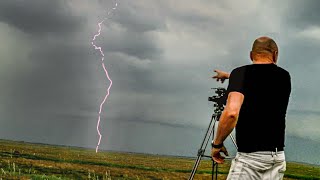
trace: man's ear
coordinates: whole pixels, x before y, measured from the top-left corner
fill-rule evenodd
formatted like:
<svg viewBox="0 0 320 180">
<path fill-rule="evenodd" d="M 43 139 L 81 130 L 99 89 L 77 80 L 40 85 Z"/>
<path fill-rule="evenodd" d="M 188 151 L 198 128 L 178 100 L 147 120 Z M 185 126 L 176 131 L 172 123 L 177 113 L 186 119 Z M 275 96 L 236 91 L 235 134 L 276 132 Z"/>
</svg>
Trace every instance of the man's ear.
<svg viewBox="0 0 320 180">
<path fill-rule="evenodd" d="M 276 51 L 278 50 L 274 51 L 273 55 L 273 59 L 274 63 L 277 63 L 278 57 L 278 51 Z"/>
<path fill-rule="evenodd" d="M 253 53 L 254 52 L 250 51 L 250 58 L 252 62 L 253 60 Z"/>
</svg>

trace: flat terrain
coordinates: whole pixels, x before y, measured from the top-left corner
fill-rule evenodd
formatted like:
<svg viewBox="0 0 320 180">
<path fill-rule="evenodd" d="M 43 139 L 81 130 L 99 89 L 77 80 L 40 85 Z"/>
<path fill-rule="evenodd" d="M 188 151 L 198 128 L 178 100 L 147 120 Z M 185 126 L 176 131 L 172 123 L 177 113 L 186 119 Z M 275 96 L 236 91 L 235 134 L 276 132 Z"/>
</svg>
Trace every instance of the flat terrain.
<svg viewBox="0 0 320 180">
<path fill-rule="evenodd" d="M 47 179 L 51 180 L 58 179 L 139 179 L 186 179 L 188 178 L 194 163 L 194 159 L 177 157 L 164 156 L 130 153 L 108 152 L 101 152 L 96 153 L 95 150 L 89 150 L 80 148 L 27 143 L 4 140 L 0 140 L 0 178 L 5 179 Z M 289 162 L 287 164 L 287 171 L 285 175 L 285 180 L 299 179 L 316 180 L 320 180 L 320 166 L 315 166 Z M 211 179 L 211 174 L 212 162 L 207 159 L 203 159 L 199 167 L 195 179 Z M 219 166 L 219 179 L 225 179 L 230 165 L 230 160 L 224 164 Z"/>
</svg>

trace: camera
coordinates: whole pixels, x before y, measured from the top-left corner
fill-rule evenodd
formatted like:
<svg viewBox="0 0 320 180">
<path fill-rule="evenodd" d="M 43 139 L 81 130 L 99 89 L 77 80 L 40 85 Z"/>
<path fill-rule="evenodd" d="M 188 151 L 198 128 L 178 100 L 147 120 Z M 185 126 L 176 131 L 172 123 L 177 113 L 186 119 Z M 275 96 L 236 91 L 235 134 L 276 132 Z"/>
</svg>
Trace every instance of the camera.
<svg viewBox="0 0 320 180">
<path fill-rule="evenodd" d="M 212 88 L 210 89 L 215 89 L 215 93 L 218 94 L 211 97 L 208 97 L 208 101 L 211 101 L 219 105 L 224 105 L 226 104 L 227 98 L 226 89 L 224 88 Z"/>
<path fill-rule="evenodd" d="M 219 121 L 221 114 L 224 109 L 224 105 L 226 105 L 227 99 L 227 90 L 224 88 L 212 88 L 210 89 L 215 89 L 215 91 L 216 95 L 209 97 L 208 96 L 208 101 L 214 102 L 214 108 L 215 106 L 214 112 L 217 117 L 218 122 Z"/>
</svg>

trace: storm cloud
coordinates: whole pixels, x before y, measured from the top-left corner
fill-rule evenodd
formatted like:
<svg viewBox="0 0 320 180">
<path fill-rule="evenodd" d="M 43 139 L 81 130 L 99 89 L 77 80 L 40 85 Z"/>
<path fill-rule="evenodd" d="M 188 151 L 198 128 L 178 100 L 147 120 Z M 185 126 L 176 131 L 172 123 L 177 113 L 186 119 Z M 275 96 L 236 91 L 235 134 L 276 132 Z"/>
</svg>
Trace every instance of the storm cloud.
<svg viewBox="0 0 320 180">
<path fill-rule="evenodd" d="M 105 149 L 194 156 L 213 110 L 212 103 L 207 101 L 208 96 L 214 95 L 211 87 L 226 87 L 227 83 L 221 84 L 211 79 L 214 68 L 230 72 L 234 67 L 250 64 L 249 53 L 253 40 L 262 35 L 272 36 L 279 45 L 279 65 L 290 72 L 292 80 L 292 88 L 287 117 L 287 136 L 292 137 L 288 142 L 308 139 L 311 148 L 320 143 L 319 98 L 318 94 L 319 84 L 316 79 L 320 65 L 318 49 L 320 44 L 319 5 L 318 1 L 301 2 L 292 0 L 282 1 L 262 1 L 250 0 L 238 2 L 232 1 L 184 1 L 153 1 L 147 0 L 135 1 L 124 0 L 118 1 L 50 0 L 2 0 L 0 4 L 0 58 L 1 106 L 0 136 L 4 138 L 37 142 L 79 146 L 95 148 L 97 141 L 96 123 L 99 107 L 109 83 L 101 66 L 101 54 L 91 46 L 91 41 L 98 28 L 98 23 L 106 17 L 101 34 L 94 43 L 103 48 L 105 56 L 105 64 L 113 83 L 110 96 L 103 108 L 101 131 L 103 136 L 100 148 Z M 304 159 L 300 157 L 296 160 L 315 163 L 311 158 Z M 117 1 L 118 7 L 107 16 Z M 288 159 L 294 160 L 297 154 L 289 151 L 293 155 Z"/>
<path fill-rule="evenodd" d="M 67 1 L 61 0 L 54 1 L 46 0 L 34 0 L 26 2 L 19 0 L 5 0 L 0 2 L 0 20 L 9 24 L 14 27 L 19 29 L 24 32 L 36 35 L 51 33 L 71 33 L 77 30 L 84 22 L 85 18 L 72 14 L 68 6 Z"/>
</svg>

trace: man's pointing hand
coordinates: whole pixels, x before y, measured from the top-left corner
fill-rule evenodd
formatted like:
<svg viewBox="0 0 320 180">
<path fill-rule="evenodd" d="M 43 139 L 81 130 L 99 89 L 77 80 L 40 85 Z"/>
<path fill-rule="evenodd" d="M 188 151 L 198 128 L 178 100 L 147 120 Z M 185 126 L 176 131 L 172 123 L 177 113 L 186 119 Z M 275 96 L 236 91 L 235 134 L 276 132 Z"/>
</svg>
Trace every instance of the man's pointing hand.
<svg viewBox="0 0 320 180">
<path fill-rule="evenodd" d="M 218 83 L 220 79 L 221 83 L 224 83 L 225 80 L 229 78 L 230 74 L 226 72 L 219 70 L 214 70 L 214 72 L 218 73 L 214 76 L 212 78 L 217 80 Z"/>
</svg>

